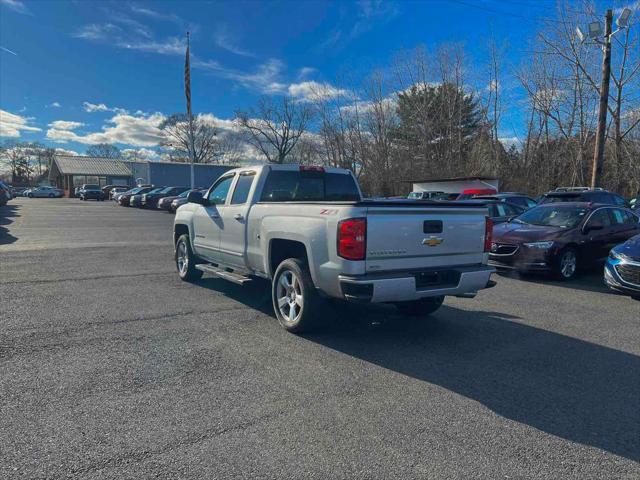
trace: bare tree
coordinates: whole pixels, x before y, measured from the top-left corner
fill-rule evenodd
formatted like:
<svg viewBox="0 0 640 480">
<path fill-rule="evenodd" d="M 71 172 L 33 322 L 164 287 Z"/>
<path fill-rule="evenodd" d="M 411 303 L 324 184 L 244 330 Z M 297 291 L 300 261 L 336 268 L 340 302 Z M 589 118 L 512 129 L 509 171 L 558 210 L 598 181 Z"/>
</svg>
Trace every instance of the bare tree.
<svg viewBox="0 0 640 480">
<path fill-rule="evenodd" d="M 105 143 L 99 143 L 101 144 L 92 145 L 86 149 L 86 155 L 94 157 L 99 157 L 113 159 L 117 159 L 123 157 L 119 148 L 113 145 Z"/>
<path fill-rule="evenodd" d="M 312 118 L 312 111 L 309 105 L 285 96 L 278 100 L 264 97 L 259 100 L 256 108 L 245 111 L 236 111 L 236 120 L 241 129 L 247 133 L 249 143 L 258 149 L 266 158 L 268 162 L 280 164 L 285 163 L 289 155 L 307 129 Z"/>
<path fill-rule="evenodd" d="M 216 150 L 218 142 L 216 127 L 210 119 L 206 117 L 198 115 L 193 118 L 192 127 L 192 131 L 186 114 L 173 114 L 164 120 L 159 127 L 165 137 L 160 146 L 168 148 L 176 159 L 186 159 L 188 162 L 190 158 L 190 152 L 193 144 L 193 149 L 194 163 L 211 163 L 216 161 Z"/>
</svg>

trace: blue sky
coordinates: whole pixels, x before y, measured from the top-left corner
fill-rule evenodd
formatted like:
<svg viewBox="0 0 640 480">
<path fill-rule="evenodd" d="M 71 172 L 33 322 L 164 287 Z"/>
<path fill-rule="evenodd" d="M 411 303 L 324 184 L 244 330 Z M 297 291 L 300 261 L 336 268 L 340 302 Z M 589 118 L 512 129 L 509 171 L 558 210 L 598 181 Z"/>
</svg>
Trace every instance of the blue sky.
<svg viewBox="0 0 640 480">
<path fill-rule="evenodd" d="M 105 141 L 123 148 L 153 149 L 157 138 L 153 128 L 164 115 L 184 111 L 183 75 L 185 31 L 192 31 L 192 94 L 194 112 L 211 114 L 222 121 L 232 119 L 235 110 L 250 107 L 260 95 L 288 93 L 304 96 L 305 81 L 334 85 L 340 77 L 357 82 L 374 69 L 390 69 L 399 51 L 425 45 L 429 50 L 445 42 L 463 42 L 471 64 L 480 65 L 487 61 L 486 42 L 492 36 L 506 47 L 506 71 L 516 69 L 526 58 L 528 45 L 546 15 L 554 16 L 554 0 L 468 0 L 323 2 L 319 1 L 190 1 L 118 2 L 0 0 L 0 135 L 26 141 L 38 140 L 52 146 L 83 152 L 92 142 Z M 523 125 L 516 102 L 505 115 L 501 134 L 507 137 L 519 134 Z M 632 3 L 613 1 L 613 6 Z M 518 98 L 514 82 L 512 96 Z M 597 4 L 603 12 L 606 4 Z"/>
</svg>

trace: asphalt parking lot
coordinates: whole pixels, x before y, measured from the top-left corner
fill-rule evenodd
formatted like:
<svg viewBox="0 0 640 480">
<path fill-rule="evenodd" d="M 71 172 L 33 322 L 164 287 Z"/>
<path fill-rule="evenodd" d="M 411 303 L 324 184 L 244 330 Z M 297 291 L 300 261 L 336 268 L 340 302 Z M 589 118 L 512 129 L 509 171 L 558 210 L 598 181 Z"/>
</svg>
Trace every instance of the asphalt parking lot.
<svg viewBox="0 0 640 480">
<path fill-rule="evenodd" d="M 389 478 L 630 478 L 640 478 L 640 302 L 609 293 L 601 284 L 598 271 L 566 285 L 541 278 L 497 277 L 498 285 L 472 299 L 449 299 L 432 318 L 420 321 L 403 319 L 388 307 L 348 307 L 328 309 L 326 330 L 296 337 L 277 326 L 264 285 L 243 288 L 211 277 L 189 285 L 178 280 L 172 260 L 171 214 L 116 207 L 109 202 L 85 202 L 69 199 L 14 199 L 0 213 L 0 478 Z"/>
</svg>

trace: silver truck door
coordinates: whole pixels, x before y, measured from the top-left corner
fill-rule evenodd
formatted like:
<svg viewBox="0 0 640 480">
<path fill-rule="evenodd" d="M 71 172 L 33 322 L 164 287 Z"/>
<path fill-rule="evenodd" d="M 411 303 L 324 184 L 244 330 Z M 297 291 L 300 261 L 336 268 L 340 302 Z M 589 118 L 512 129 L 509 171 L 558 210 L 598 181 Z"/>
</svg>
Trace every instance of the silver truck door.
<svg viewBox="0 0 640 480">
<path fill-rule="evenodd" d="M 204 258 L 214 262 L 221 261 L 220 244 L 220 240 L 221 232 L 224 227 L 223 219 L 221 214 L 225 207 L 226 199 L 229 193 L 235 176 L 232 174 L 220 178 L 210 189 L 206 194 L 207 204 L 198 206 L 193 218 L 194 234 L 193 244 L 196 254 Z"/>
<path fill-rule="evenodd" d="M 237 175 L 237 179 L 233 188 L 233 192 L 227 204 L 220 212 L 224 227 L 221 231 L 220 238 L 220 243 L 221 263 L 243 268 L 246 267 L 247 225 L 247 215 L 249 211 L 249 200 L 256 176 L 256 171 L 242 171 Z"/>
</svg>

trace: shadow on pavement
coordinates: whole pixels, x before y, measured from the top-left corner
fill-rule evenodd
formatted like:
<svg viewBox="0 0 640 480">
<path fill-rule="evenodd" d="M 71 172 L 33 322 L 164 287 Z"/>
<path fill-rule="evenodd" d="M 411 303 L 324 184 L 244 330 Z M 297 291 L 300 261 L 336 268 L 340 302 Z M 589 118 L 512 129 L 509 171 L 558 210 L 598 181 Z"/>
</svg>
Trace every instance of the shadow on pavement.
<svg viewBox="0 0 640 480">
<path fill-rule="evenodd" d="M 444 306 L 436 314 L 426 319 L 394 319 L 395 311 L 377 307 L 349 308 L 340 312 L 340 326 L 332 331 L 304 336 L 308 340 L 410 377 L 437 385 L 479 402 L 499 415 L 565 439 L 598 448 L 636 461 L 640 461 L 640 357 L 577 339 L 519 323 L 517 318 L 494 312 L 468 311 Z"/>
<path fill-rule="evenodd" d="M 8 204 L 0 207 L 0 245 L 14 243 L 18 238 L 10 234 L 8 228 L 5 226 L 12 224 L 15 218 L 21 216 L 17 214 L 20 206 Z"/>
<path fill-rule="evenodd" d="M 431 317 L 423 319 L 409 318 L 399 315 L 393 306 L 363 306 L 331 301 L 324 312 L 327 327 L 317 333 L 303 335 L 306 339 L 351 356 L 416 379 L 435 384 L 481 403 L 499 415 L 565 439 L 598 448 L 640 462 L 640 357 L 520 323 L 517 317 L 496 312 L 470 311 L 444 306 Z M 199 286 L 216 291 L 274 318 L 268 282 L 260 282 L 250 287 L 241 287 L 222 280 L 207 277 L 195 283 Z"/>
<path fill-rule="evenodd" d="M 601 264 L 586 271 L 579 273 L 575 279 L 568 281 L 555 280 L 551 275 L 529 273 L 507 272 L 498 272 L 499 276 L 511 278 L 537 284 L 541 284 L 570 289 L 604 293 L 613 293 L 603 284 L 603 271 L 604 265 Z"/>
</svg>

